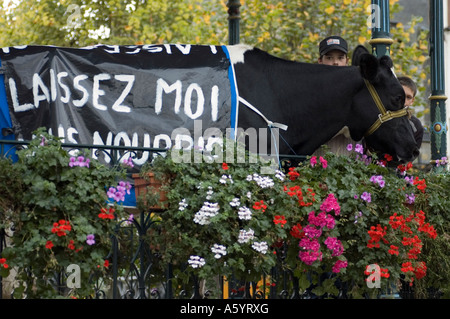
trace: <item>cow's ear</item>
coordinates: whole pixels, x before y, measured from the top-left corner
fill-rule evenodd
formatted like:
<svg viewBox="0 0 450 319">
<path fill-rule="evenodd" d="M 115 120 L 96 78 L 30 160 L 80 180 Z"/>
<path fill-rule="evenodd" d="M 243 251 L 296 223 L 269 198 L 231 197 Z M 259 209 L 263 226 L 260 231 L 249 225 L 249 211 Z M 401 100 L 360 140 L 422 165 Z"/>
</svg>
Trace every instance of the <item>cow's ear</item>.
<svg viewBox="0 0 450 319">
<path fill-rule="evenodd" d="M 352 55 L 352 64 L 353 66 L 357 66 L 360 65 L 360 59 L 363 54 L 368 54 L 370 53 L 364 46 L 360 45 L 358 45 L 355 49 Z"/>
<path fill-rule="evenodd" d="M 393 68 L 393 63 L 392 59 L 388 56 L 384 55 L 384 56 L 380 58 L 380 65 L 383 65 L 389 68 L 389 69 Z"/>
<path fill-rule="evenodd" d="M 369 53 L 361 55 L 359 62 L 359 66 L 363 77 L 364 78 L 370 82 L 375 82 L 377 78 L 378 73 L 379 63 L 378 59 L 373 55 Z"/>
</svg>

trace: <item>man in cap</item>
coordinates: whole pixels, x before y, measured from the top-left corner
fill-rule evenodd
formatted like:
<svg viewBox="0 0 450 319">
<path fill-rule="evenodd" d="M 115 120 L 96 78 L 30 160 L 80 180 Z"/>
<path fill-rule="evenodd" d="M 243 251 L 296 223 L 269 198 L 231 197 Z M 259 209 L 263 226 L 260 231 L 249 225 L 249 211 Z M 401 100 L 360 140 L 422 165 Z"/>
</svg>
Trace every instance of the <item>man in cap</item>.
<svg viewBox="0 0 450 319">
<path fill-rule="evenodd" d="M 344 66 L 348 65 L 349 59 L 347 55 L 348 51 L 348 46 L 346 41 L 342 38 L 338 36 L 330 36 L 321 41 L 319 47 L 319 54 L 318 63 L 321 64 L 331 65 L 338 66 Z"/>
<path fill-rule="evenodd" d="M 347 66 L 349 61 L 348 54 L 348 46 L 346 41 L 342 37 L 336 36 L 329 36 L 321 41 L 319 45 L 319 54 L 318 63 L 320 64 L 336 66 Z M 328 150 L 337 155 L 348 155 L 347 146 L 349 144 L 353 144 L 355 147 L 356 142 L 351 139 L 348 128 L 344 128 L 334 136 L 331 140 L 326 143 Z M 318 148 L 313 155 L 318 156 L 323 156 L 327 152 L 322 148 Z"/>
</svg>

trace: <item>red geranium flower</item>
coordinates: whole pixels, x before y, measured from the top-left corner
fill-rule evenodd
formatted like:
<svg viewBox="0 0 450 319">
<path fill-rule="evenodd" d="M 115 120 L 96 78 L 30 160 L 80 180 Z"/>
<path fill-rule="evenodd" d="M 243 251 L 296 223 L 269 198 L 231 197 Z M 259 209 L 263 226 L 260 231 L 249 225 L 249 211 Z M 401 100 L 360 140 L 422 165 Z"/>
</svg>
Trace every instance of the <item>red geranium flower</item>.
<svg viewBox="0 0 450 319">
<path fill-rule="evenodd" d="M 281 215 L 276 215 L 273 220 L 274 224 L 281 224 L 280 226 L 283 228 L 287 221 L 286 222 L 285 216 Z"/>
<path fill-rule="evenodd" d="M 267 207 L 267 205 L 265 205 L 263 200 L 262 200 L 258 202 L 256 202 L 254 203 L 253 208 L 257 210 L 262 210 L 262 212 L 266 212 L 265 211 Z"/>
<path fill-rule="evenodd" d="M 108 210 L 105 208 L 101 208 L 101 213 L 98 214 L 98 217 L 104 219 L 114 219 L 114 215 L 115 209 L 111 207 L 109 207 Z"/>
<path fill-rule="evenodd" d="M 46 243 L 45 248 L 50 249 L 52 249 L 54 245 L 52 242 L 53 241 L 48 240 Z"/>
</svg>

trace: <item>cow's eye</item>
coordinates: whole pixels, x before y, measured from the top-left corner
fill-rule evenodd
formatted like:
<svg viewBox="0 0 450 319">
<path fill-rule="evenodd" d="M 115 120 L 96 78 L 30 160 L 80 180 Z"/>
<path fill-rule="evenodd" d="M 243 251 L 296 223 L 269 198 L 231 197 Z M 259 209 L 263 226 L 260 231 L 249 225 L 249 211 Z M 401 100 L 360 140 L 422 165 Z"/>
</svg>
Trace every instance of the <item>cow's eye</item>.
<svg viewBox="0 0 450 319">
<path fill-rule="evenodd" d="M 402 95 L 400 95 L 396 96 L 393 100 L 393 104 L 400 107 L 403 107 L 404 103 L 404 99 Z"/>
</svg>

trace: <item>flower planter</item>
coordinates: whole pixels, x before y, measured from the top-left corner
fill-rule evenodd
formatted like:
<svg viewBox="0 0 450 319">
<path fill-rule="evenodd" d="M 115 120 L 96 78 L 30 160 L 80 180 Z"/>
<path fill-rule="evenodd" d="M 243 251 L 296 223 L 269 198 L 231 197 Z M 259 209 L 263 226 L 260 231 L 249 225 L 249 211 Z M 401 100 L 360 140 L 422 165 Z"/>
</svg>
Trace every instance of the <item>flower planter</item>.
<svg viewBox="0 0 450 319">
<path fill-rule="evenodd" d="M 135 192 L 136 199 L 138 203 L 141 198 L 145 207 L 151 209 L 163 209 L 164 207 L 163 203 L 167 201 L 167 193 L 161 190 L 162 182 L 156 179 L 153 172 L 148 172 L 144 178 L 140 173 L 135 173 L 131 175 L 134 180 Z M 151 192 L 154 194 L 159 195 L 158 200 L 158 204 L 147 207 L 147 203 L 145 199 L 145 195 L 149 192 Z"/>
</svg>

